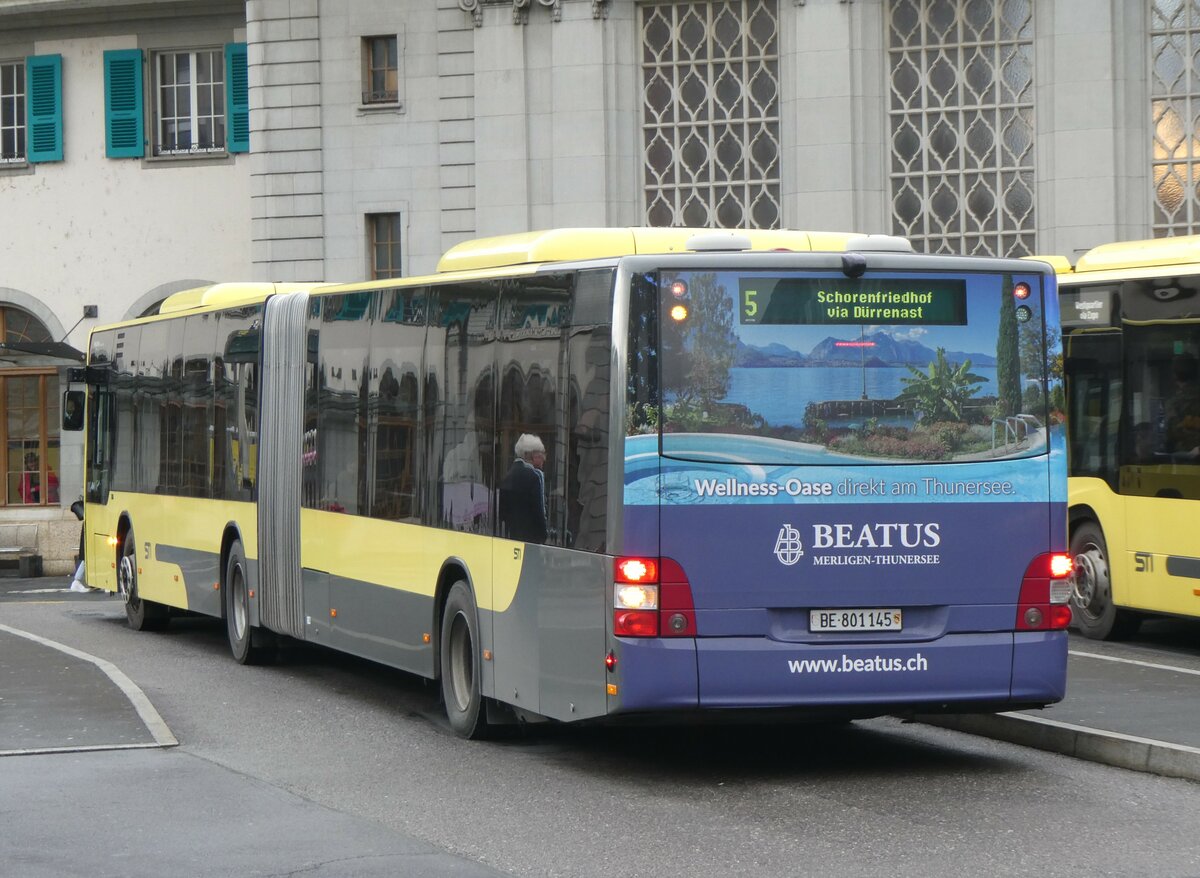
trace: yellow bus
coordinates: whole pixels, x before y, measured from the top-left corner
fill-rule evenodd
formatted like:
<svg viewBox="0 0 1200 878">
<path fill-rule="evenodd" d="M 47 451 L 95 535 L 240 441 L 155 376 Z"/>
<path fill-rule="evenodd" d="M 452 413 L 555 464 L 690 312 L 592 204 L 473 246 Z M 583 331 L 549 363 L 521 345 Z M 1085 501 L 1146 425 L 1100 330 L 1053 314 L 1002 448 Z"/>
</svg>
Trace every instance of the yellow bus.
<svg viewBox="0 0 1200 878">
<path fill-rule="evenodd" d="M 1087 637 L 1100 639 L 1130 636 L 1146 614 L 1200 617 L 1200 386 L 1197 382 L 1197 363 L 1200 356 L 1200 235 L 1105 244 L 1088 251 L 1072 268 L 1062 259 L 1058 265 L 1063 332 L 1069 451 L 1071 548 L 1076 560 L 1072 623 Z"/>
<path fill-rule="evenodd" d="M 828 233 L 667 229 L 565 229 L 464 242 L 445 253 L 435 275 L 344 285 L 224 285 L 172 297 L 158 315 L 93 330 L 87 365 L 63 410 L 86 411 L 86 550 L 91 584 L 121 595 L 134 629 L 159 628 L 180 611 L 222 618 L 237 662 L 269 661 L 279 636 L 327 646 L 440 681 L 447 717 L 456 733 L 477 738 L 501 723 L 740 713 L 854 718 L 890 713 L 1003 710 L 1052 704 L 1065 694 L 1069 577 L 1065 435 L 1048 412 L 1055 391 L 1046 366 L 1059 333 L 1055 271 L 1031 261 L 915 254 L 903 239 Z"/>
</svg>

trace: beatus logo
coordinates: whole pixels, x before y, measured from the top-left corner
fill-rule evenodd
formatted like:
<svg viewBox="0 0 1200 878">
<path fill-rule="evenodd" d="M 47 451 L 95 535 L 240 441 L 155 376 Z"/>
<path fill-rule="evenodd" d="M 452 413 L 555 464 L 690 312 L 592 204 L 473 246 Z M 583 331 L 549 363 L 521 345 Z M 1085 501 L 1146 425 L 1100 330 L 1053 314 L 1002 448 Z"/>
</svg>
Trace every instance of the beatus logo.
<svg viewBox="0 0 1200 878">
<path fill-rule="evenodd" d="M 799 531 L 789 524 L 784 524 L 779 531 L 774 549 L 774 553 L 780 562 L 786 566 L 794 566 L 804 554 Z"/>
</svg>

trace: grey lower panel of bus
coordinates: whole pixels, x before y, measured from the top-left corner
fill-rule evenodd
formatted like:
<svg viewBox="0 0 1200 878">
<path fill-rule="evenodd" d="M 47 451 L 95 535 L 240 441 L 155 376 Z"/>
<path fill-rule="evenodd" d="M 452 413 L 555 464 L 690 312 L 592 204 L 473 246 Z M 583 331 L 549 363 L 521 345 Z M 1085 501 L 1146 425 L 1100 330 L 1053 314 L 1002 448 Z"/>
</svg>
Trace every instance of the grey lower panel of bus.
<svg viewBox="0 0 1200 878">
<path fill-rule="evenodd" d="M 554 719 L 571 720 L 602 716 L 607 712 L 605 653 L 609 592 L 612 574 L 610 558 L 604 556 L 527 544 L 515 601 L 505 612 L 491 614 L 494 656 L 493 669 L 494 692 L 497 699 Z"/>
<path fill-rule="evenodd" d="M 331 575 L 321 571 L 305 569 L 302 574 L 306 640 L 428 677 L 434 673 L 433 645 L 422 642 L 426 633 L 432 634 L 433 602 L 431 597 L 365 582 Z"/>
<path fill-rule="evenodd" d="M 155 556 L 158 561 L 177 565 L 180 569 L 187 597 L 188 609 L 195 612 L 218 617 L 222 614 L 221 592 L 213 586 L 220 581 L 220 554 L 160 544 L 154 545 Z"/>
<path fill-rule="evenodd" d="M 493 661 L 483 663 L 482 690 L 503 702 L 555 719 L 572 720 L 603 716 L 607 709 L 605 662 L 607 583 L 612 573 L 608 557 L 531 545 L 527 545 L 515 602 L 505 612 L 480 611 L 481 647 L 493 652 Z M 424 634 L 434 634 L 433 602 L 431 597 L 306 569 L 302 576 L 307 640 L 428 677 L 435 673 L 434 643 L 424 643 Z"/>
</svg>

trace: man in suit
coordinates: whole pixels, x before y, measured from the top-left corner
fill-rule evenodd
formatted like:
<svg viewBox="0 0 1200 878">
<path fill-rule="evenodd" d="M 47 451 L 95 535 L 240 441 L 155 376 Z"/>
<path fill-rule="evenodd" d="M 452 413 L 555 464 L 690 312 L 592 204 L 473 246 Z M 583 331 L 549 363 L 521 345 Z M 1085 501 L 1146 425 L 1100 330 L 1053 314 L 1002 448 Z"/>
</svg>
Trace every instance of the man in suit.
<svg viewBox="0 0 1200 878">
<path fill-rule="evenodd" d="M 532 434 L 522 434 L 515 443 L 515 459 L 500 485 L 499 498 L 499 514 L 503 529 L 501 534 L 510 539 L 534 543 L 544 543 L 547 536 L 547 519 L 543 468 L 546 456 L 544 444 L 540 438 Z"/>
</svg>

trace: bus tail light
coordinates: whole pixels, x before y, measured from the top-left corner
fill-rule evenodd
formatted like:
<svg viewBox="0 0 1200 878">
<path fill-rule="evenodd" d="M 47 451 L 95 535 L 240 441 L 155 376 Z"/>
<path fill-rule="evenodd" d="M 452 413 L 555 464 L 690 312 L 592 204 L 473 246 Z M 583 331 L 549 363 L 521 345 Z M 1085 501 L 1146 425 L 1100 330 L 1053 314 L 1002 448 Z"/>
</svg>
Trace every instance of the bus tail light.
<svg viewBox="0 0 1200 878">
<path fill-rule="evenodd" d="M 696 620 L 690 585 L 681 566 L 671 558 L 623 557 L 616 559 L 614 566 L 614 596 L 613 631 L 616 636 L 631 637 L 696 637 Z"/>
<path fill-rule="evenodd" d="M 1071 621 L 1071 612 L 1069 603 L 1073 565 L 1071 557 L 1061 553 L 1046 553 L 1036 557 L 1026 570 L 1020 589 L 1015 626 L 1017 630 L 1065 630 Z"/>
</svg>

